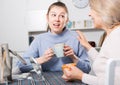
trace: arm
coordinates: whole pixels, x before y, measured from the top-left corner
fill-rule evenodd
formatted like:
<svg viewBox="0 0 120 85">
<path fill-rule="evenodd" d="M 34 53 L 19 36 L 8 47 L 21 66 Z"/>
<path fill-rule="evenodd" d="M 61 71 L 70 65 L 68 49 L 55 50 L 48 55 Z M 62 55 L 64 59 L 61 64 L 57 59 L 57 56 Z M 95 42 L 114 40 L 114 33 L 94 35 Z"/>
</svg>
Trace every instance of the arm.
<svg viewBox="0 0 120 85">
<path fill-rule="evenodd" d="M 38 58 L 36 58 L 36 60 L 38 64 L 42 64 L 50 60 L 54 55 L 54 53 L 52 49 L 50 48 L 46 50 L 44 54 L 40 57 Z"/>
<path fill-rule="evenodd" d="M 26 72 L 31 70 L 32 68 L 32 66 L 30 62 L 30 57 L 34 57 L 38 64 L 42 64 L 48 61 L 52 58 L 54 54 L 53 50 L 49 48 L 46 50 L 47 49 L 43 50 L 43 48 L 41 46 L 41 42 L 43 42 L 39 40 L 42 38 L 39 37 L 37 38 L 35 38 L 31 44 L 29 48 L 24 54 L 23 56 L 26 61 L 27 59 L 28 64 L 27 65 L 19 64 L 19 67 L 22 72 Z M 43 54 L 41 53 L 44 52 Z"/>
<path fill-rule="evenodd" d="M 78 33 L 78 37 L 77 37 L 80 42 L 82 45 L 83 46 L 85 47 L 88 52 L 92 47 L 88 42 L 85 37 L 83 33 L 79 31 L 75 31 Z"/>
<path fill-rule="evenodd" d="M 84 48 L 85 47 L 83 47 L 79 44 L 78 48 L 79 50 L 77 54 L 78 58 L 77 67 L 83 71 L 83 72 L 88 73 L 90 72 L 91 68 L 90 63 L 87 52 L 86 51 Z"/>
<path fill-rule="evenodd" d="M 91 85 L 104 85 L 104 76 L 98 77 L 88 74 L 84 73 L 83 71 L 78 68 L 74 66 L 70 67 L 70 69 L 66 69 L 68 68 L 64 69 L 64 73 L 62 77 L 65 81 L 76 80 L 81 80 L 83 83 Z"/>
<path fill-rule="evenodd" d="M 88 55 L 92 60 L 93 61 L 96 59 L 99 54 L 99 53 L 96 49 L 92 47 L 87 53 L 88 53 Z"/>
<path fill-rule="evenodd" d="M 39 56 L 38 53 L 38 48 L 37 44 L 38 46 L 37 39 L 34 39 L 27 51 L 23 54 L 23 58 L 26 60 L 27 64 L 27 65 L 22 64 L 19 60 L 17 64 L 20 70 L 20 71 L 24 73 L 24 72 L 28 72 L 33 69 L 32 65 L 30 61 L 30 57 L 34 57 L 35 58 Z"/>
<path fill-rule="evenodd" d="M 71 47 L 66 45 L 65 46 L 64 50 L 65 52 L 65 56 L 69 57 L 74 61 L 72 62 L 76 63 L 78 68 L 82 69 L 83 72 L 88 73 L 89 73 L 89 72 L 91 69 L 90 64 L 86 50 L 81 46 L 79 42 L 78 41 L 78 46 L 77 44 L 74 50 L 76 50 L 77 53 L 75 53 Z"/>
</svg>

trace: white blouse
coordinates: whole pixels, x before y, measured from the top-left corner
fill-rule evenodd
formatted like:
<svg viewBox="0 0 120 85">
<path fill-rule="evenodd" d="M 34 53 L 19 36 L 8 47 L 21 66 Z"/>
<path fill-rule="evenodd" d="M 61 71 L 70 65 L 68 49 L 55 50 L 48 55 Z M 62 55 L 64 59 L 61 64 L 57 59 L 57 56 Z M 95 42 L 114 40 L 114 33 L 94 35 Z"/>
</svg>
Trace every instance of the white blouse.
<svg viewBox="0 0 120 85">
<path fill-rule="evenodd" d="M 82 79 L 82 83 L 83 82 L 90 85 L 104 85 L 105 83 L 105 71 L 107 60 L 110 58 L 120 58 L 120 50 L 119 52 L 120 48 L 120 27 L 119 27 L 115 29 L 106 37 L 106 38 L 103 44 L 99 53 L 94 49 L 96 48 L 91 48 L 88 52 L 89 55 L 93 62 L 93 70 L 95 74 L 96 75 L 85 74 L 85 72 Z M 120 85 L 120 76 L 119 71 L 120 73 L 120 69 L 118 66 L 115 70 L 115 84 L 113 85 Z"/>
</svg>

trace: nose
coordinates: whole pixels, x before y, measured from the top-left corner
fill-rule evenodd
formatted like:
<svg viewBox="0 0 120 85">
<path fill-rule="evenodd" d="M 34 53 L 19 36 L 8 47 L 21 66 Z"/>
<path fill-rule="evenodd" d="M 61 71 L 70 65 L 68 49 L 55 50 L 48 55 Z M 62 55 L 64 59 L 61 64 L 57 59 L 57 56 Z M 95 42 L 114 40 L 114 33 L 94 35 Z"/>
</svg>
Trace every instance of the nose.
<svg viewBox="0 0 120 85">
<path fill-rule="evenodd" d="M 58 21 L 59 21 L 59 16 L 56 16 L 55 20 Z"/>
<path fill-rule="evenodd" d="M 89 17 L 91 17 L 91 10 L 88 14 Z"/>
<path fill-rule="evenodd" d="M 92 15 L 92 9 L 91 8 L 88 14 L 90 18 Z"/>
</svg>

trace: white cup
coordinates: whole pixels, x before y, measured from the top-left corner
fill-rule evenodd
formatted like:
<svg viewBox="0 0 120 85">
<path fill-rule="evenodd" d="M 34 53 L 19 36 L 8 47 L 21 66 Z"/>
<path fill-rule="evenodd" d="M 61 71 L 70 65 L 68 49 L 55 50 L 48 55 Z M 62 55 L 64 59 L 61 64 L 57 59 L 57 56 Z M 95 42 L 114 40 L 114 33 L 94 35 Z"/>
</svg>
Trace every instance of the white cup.
<svg viewBox="0 0 120 85">
<path fill-rule="evenodd" d="M 55 44 L 53 48 L 55 55 L 59 58 L 60 57 L 64 57 L 64 50 L 63 52 L 64 47 L 64 43 L 57 43 L 59 44 Z"/>
</svg>

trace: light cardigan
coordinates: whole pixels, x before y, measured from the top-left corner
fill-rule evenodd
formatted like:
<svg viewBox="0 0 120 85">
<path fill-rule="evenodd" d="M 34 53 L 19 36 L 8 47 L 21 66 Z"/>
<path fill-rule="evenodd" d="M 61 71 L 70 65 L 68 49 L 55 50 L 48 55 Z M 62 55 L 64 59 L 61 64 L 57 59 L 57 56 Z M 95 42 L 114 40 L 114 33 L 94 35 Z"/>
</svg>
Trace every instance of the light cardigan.
<svg viewBox="0 0 120 85">
<path fill-rule="evenodd" d="M 94 49 L 96 48 L 91 48 L 88 52 L 88 54 L 93 61 L 93 65 L 91 66 L 93 66 L 93 70 L 95 74 L 96 75 L 92 75 L 84 73 L 83 75 L 82 82 L 83 82 L 90 85 L 104 85 L 105 83 L 105 75 L 106 63 L 109 58 L 120 58 L 120 27 L 119 27 L 115 29 L 106 37 L 106 38 L 103 44 L 99 53 Z M 120 69 L 118 66 L 115 71 L 115 84 L 113 85 L 120 85 L 120 76 L 119 71 L 120 73 Z"/>
</svg>

